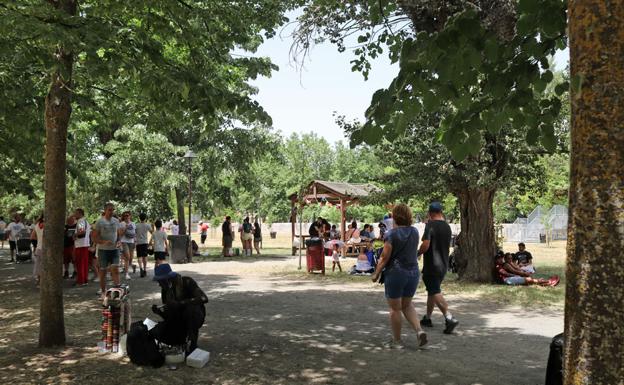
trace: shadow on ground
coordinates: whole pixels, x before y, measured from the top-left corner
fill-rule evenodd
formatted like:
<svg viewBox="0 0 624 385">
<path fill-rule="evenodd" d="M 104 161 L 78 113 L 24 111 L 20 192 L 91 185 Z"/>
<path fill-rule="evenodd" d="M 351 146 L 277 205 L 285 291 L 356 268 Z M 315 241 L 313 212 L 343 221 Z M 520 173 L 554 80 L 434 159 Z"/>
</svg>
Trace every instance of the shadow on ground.
<svg viewBox="0 0 624 385">
<path fill-rule="evenodd" d="M 501 305 L 483 303 L 473 299 L 457 299 L 451 302 L 462 322 L 457 334 L 449 336 L 442 334 L 441 319 L 435 319 L 436 327 L 428 330 L 430 343 L 426 349 L 418 349 L 414 333 L 404 329 L 406 349 L 402 351 L 384 349 L 381 344 L 389 337 L 386 304 L 379 288 L 359 287 L 344 290 L 330 286 L 308 285 L 267 277 L 263 285 L 252 283 L 247 288 L 245 278 L 235 275 L 188 272 L 210 296 L 206 323 L 201 332 L 200 347 L 211 352 L 210 364 L 202 370 L 180 367 L 177 371 L 136 367 L 125 358 L 98 353 L 95 346 L 99 337 L 99 303 L 95 297 L 96 284 L 81 288 L 67 287 L 65 291 L 66 325 L 68 344 L 67 348 L 41 350 L 36 347 L 38 328 L 38 293 L 28 275 L 30 266 L 1 263 L 0 268 L 0 294 L 4 297 L 0 309 L 0 383 L 27 384 L 69 383 L 76 384 L 323 384 L 542 384 L 550 339 L 523 326 L 536 320 L 520 309 L 509 309 Z M 150 314 L 149 307 L 158 300 L 157 284 L 145 279 L 131 280 L 133 317 L 139 320 Z M 500 325 L 518 324 L 518 327 L 499 326 L 493 314 L 501 314 L 505 321 Z M 419 297 L 416 302 L 418 309 L 423 309 L 423 299 Z M 178 271 L 185 275 L 185 265 L 177 265 Z"/>
</svg>

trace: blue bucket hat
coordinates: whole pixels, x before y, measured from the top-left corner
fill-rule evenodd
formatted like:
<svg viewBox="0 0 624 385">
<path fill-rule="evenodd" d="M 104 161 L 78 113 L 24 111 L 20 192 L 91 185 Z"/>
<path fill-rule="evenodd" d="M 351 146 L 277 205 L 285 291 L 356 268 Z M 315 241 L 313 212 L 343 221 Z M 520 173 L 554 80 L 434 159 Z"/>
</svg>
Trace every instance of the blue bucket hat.
<svg viewBox="0 0 624 385">
<path fill-rule="evenodd" d="M 173 272 L 170 265 L 165 263 L 166 264 L 161 264 L 157 266 L 154 270 L 154 275 L 153 279 L 154 281 L 158 281 L 167 279 L 175 277 L 178 275 L 176 272 Z"/>
</svg>

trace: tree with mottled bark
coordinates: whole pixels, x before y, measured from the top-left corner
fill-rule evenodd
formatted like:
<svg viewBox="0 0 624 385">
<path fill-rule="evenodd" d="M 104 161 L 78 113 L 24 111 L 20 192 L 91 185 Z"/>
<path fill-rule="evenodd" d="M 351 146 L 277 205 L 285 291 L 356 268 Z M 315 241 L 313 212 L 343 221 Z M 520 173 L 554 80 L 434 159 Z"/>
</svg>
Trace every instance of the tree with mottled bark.
<svg viewBox="0 0 624 385">
<path fill-rule="evenodd" d="M 590 384 L 595 385 L 624 384 L 624 118 L 624 1 L 607 2 L 600 0 L 572 0 L 569 4 L 569 23 L 572 115 L 571 124 L 571 155 L 565 315 L 565 354 L 564 383 L 568 385 Z"/>
</svg>

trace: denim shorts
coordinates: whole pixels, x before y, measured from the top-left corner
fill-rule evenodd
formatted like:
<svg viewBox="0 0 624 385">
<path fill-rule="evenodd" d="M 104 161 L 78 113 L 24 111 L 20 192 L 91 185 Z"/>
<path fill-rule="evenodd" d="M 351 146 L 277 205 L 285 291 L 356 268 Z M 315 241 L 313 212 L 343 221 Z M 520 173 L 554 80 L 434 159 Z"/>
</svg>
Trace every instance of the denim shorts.
<svg viewBox="0 0 624 385">
<path fill-rule="evenodd" d="M 99 264 L 100 268 L 107 268 L 112 265 L 116 266 L 119 265 L 119 260 L 120 258 L 118 249 L 110 250 L 106 250 L 98 249 L 98 256 Z"/>
<path fill-rule="evenodd" d="M 385 295 L 387 299 L 410 298 L 414 296 L 419 282 L 419 272 L 417 268 L 414 270 L 405 270 L 398 266 L 394 266 L 384 272 Z"/>
<path fill-rule="evenodd" d="M 423 275 L 423 281 L 425 285 L 428 296 L 432 296 L 441 293 L 441 284 L 445 276 L 431 275 Z"/>
<path fill-rule="evenodd" d="M 526 279 L 525 277 L 517 276 L 512 276 L 504 279 L 505 284 L 510 285 L 522 285 L 526 284 Z"/>
</svg>

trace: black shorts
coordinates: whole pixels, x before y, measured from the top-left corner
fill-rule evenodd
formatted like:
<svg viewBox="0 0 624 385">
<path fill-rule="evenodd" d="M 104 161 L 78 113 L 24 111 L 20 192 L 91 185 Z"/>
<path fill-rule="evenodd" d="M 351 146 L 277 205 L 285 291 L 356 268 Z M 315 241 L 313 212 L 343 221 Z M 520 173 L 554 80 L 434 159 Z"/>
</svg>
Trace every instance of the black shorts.
<svg viewBox="0 0 624 385">
<path fill-rule="evenodd" d="M 137 257 L 147 257 L 148 255 L 148 244 L 138 244 L 137 243 L 136 248 Z"/>
<path fill-rule="evenodd" d="M 155 260 L 161 260 L 159 261 L 166 260 L 166 253 L 164 252 L 156 251 L 155 250 L 154 255 Z"/>
<path fill-rule="evenodd" d="M 432 296 L 441 293 L 441 284 L 444 278 L 444 275 L 440 276 L 434 275 L 423 275 L 422 278 L 425 285 L 428 296 Z"/>
<path fill-rule="evenodd" d="M 16 250 L 17 246 L 16 245 L 16 241 L 13 241 L 9 240 L 9 242 L 10 250 L 12 251 Z"/>
</svg>

